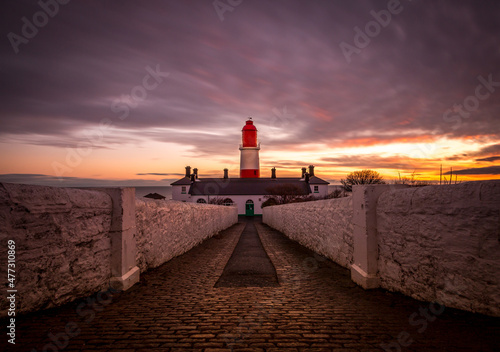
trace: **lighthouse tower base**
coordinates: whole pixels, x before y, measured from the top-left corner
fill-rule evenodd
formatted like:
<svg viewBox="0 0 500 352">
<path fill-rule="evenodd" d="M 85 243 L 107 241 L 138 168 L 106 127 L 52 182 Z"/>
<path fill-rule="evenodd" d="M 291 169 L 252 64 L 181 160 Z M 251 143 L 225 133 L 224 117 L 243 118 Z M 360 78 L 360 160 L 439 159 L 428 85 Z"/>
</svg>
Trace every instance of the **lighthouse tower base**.
<svg viewBox="0 0 500 352">
<path fill-rule="evenodd" d="M 259 170 L 255 170 L 250 169 L 246 170 L 240 170 L 240 178 L 258 178 L 260 177 L 260 173 Z"/>
<path fill-rule="evenodd" d="M 240 161 L 240 178 L 260 178 L 259 156 L 259 152 L 260 148 L 258 145 L 257 147 L 240 147 L 241 154 Z"/>
</svg>

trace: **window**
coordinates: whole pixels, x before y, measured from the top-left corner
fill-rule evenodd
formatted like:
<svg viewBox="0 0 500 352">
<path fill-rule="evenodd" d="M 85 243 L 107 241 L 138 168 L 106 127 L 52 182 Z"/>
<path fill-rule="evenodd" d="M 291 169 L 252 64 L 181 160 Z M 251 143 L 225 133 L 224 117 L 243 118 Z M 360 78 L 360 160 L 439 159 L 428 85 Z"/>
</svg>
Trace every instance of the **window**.
<svg viewBox="0 0 500 352">
<path fill-rule="evenodd" d="M 206 204 L 208 202 L 204 201 L 206 200 L 201 198 L 197 200 L 197 204 L 198 203 Z"/>
<path fill-rule="evenodd" d="M 226 206 L 230 206 L 234 204 L 233 200 L 229 198 L 225 198 L 223 201 L 223 205 Z"/>
<path fill-rule="evenodd" d="M 247 199 L 246 204 L 254 204 L 253 200 L 248 200 Z"/>
<path fill-rule="evenodd" d="M 181 190 L 181 194 L 186 194 L 186 186 L 182 186 Z"/>
<path fill-rule="evenodd" d="M 319 193 L 319 186 L 315 185 L 314 188 L 314 193 Z"/>
</svg>

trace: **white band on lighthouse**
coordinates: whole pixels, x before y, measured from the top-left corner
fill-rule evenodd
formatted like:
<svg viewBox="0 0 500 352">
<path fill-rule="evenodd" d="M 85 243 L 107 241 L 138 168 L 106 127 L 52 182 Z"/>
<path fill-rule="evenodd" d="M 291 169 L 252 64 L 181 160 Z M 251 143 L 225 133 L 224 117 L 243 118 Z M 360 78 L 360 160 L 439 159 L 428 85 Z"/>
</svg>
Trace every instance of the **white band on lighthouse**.
<svg viewBox="0 0 500 352">
<path fill-rule="evenodd" d="M 259 153 L 260 147 L 240 147 L 241 154 L 240 163 L 240 177 L 260 177 L 259 157 Z"/>
</svg>

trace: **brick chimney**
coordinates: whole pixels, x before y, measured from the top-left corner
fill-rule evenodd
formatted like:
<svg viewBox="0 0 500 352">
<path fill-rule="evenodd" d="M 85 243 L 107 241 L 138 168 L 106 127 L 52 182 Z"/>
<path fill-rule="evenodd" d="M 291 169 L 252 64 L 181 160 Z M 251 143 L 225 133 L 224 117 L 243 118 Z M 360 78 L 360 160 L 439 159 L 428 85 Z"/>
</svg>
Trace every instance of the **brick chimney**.
<svg viewBox="0 0 500 352">
<path fill-rule="evenodd" d="M 272 179 L 276 179 L 276 169 L 274 166 L 271 170 L 272 173 L 271 176 Z"/>
<path fill-rule="evenodd" d="M 196 168 L 193 169 L 193 174 L 194 174 L 196 179 L 198 179 L 198 169 Z"/>
<path fill-rule="evenodd" d="M 314 173 L 314 165 L 310 165 L 309 168 L 309 174 L 311 177 L 315 176 Z"/>
<path fill-rule="evenodd" d="M 186 170 L 185 177 L 190 177 L 191 172 L 191 168 L 190 166 L 186 166 L 185 168 Z"/>
<path fill-rule="evenodd" d="M 304 178 L 306 173 L 306 169 L 307 171 L 306 167 L 303 167 L 302 170 L 302 174 L 301 178 Z"/>
<path fill-rule="evenodd" d="M 224 170 L 224 179 L 228 179 L 228 170 L 226 167 Z"/>
<path fill-rule="evenodd" d="M 306 172 L 304 175 L 305 181 L 307 184 L 309 181 L 309 173 Z"/>
</svg>

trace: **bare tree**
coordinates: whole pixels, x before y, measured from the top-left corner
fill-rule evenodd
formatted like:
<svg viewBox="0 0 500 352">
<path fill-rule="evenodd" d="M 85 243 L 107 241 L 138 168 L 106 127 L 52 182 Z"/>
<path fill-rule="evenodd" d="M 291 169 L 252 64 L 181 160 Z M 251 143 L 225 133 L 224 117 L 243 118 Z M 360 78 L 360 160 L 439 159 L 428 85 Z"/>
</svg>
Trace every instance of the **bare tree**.
<svg viewBox="0 0 500 352">
<path fill-rule="evenodd" d="M 362 184 L 385 184 L 385 181 L 383 181 L 383 177 L 377 172 L 373 170 L 365 169 L 366 170 L 355 171 L 347 175 L 346 179 L 341 179 L 340 181 L 344 187 L 345 191 L 350 192 L 352 191 L 352 186 Z"/>
<path fill-rule="evenodd" d="M 213 197 L 215 198 L 210 198 L 208 203 L 210 204 L 219 205 L 224 205 L 225 201 L 224 203 L 224 198 L 220 197 Z"/>
<path fill-rule="evenodd" d="M 431 183 L 427 181 L 422 180 L 418 180 L 418 179 L 415 174 L 415 170 L 411 175 L 410 177 L 406 177 L 406 176 L 402 177 L 398 172 L 399 178 L 399 179 L 394 181 L 394 184 L 399 185 L 407 185 L 411 187 L 420 187 L 430 185 Z"/>
<path fill-rule="evenodd" d="M 326 195 L 323 199 L 327 199 L 340 198 L 344 197 L 345 195 L 341 189 L 335 189 L 335 190 Z"/>
<path fill-rule="evenodd" d="M 267 195 L 265 196 L 269 201 L 267 205 L 274 205 L 290 203 L 294 202 L 301 201 L 304 195 L 302 190 L 298 186 L 291 184 L 281 184 L 283 185 L 278 185 L 271 187 L 266 188 Z M 270 199 L 274 199 L 274 201 L 270 201 Z"/>
</svg>

